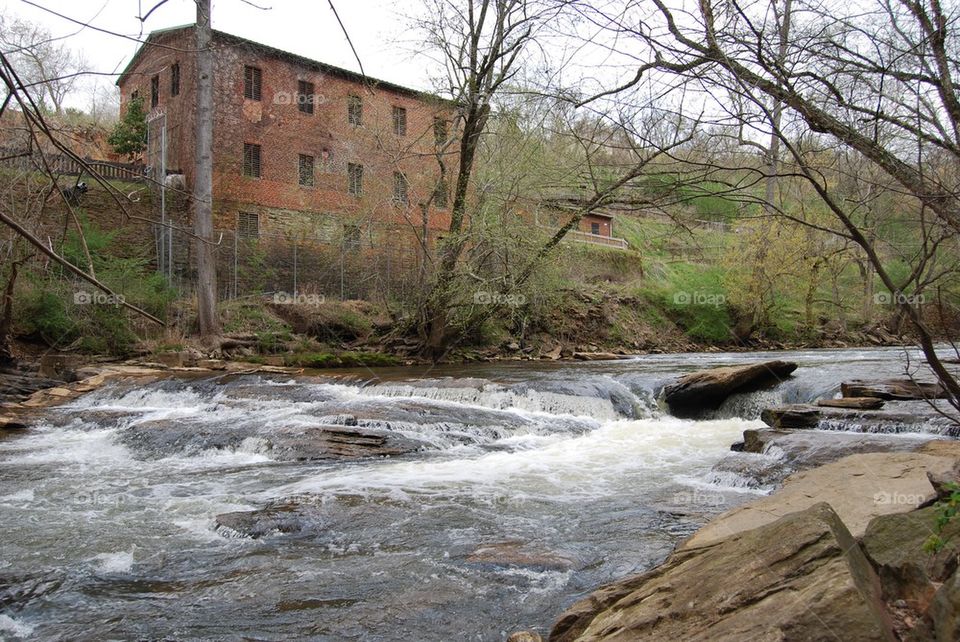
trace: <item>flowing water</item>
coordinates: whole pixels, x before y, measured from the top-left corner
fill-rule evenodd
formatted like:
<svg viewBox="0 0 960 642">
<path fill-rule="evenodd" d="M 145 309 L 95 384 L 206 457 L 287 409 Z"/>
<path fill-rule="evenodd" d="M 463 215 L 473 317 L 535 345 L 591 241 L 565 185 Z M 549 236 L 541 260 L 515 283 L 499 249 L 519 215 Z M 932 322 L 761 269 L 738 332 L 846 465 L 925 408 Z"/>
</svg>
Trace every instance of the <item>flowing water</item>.
<svg viewBox="0 0 960 642">
<path fill-rule="evenodd" d="M 311 377 L 224 376 L 139 383 L 121 381 L 47 413 L 30 431 L 0 439 L 0 637 L 66 640 L 139 639 L 502 640 L 509 631 L 534 627 L 544 633 L 562 609 L 600 584 L 654 566 L 710 516 L 764 492 L 710 471 L 767 405 L 829 397 L 849 378 L 903 375 L 903 350 L 866 349 L 783 353 L 660 355 L 582 364 L 529 362 L 466 367 L 391 369 Z M 800 362 L 796 376 L 771 390 L 732 398 L 707 420 L 671 418 L 657 403 L 656 394 L 665 383 L 694 368 L 782 357 Z M 323 424 L 353 425 L 395 438 L 416 451 L 397 456 L 347 461 L 302 461 L 278 456 L 274 436 Z M 219 514 L 249 511 L 266 526 L 254 535 L 214 521 Z"/>
</svg>

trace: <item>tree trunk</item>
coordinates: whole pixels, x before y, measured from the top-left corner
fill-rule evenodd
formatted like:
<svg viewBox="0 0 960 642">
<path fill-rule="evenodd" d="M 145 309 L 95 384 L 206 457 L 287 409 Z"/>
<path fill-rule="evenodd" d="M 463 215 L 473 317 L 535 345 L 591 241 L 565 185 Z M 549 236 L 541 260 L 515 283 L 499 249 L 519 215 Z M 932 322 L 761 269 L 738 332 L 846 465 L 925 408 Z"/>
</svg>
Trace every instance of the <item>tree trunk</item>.
<svg viewBox="0 0 960 642">
<path fill-rule="evenodd" d="M 197 281 L 196 285 L 200 339 L 209 344 L 221 333 L 216 308 L 216 271 L 213 240 L 212 198 L 213 92 L 213 53 L 211 47 L 211 0 L 197 0 L 196 25 L 197 72 L 195 173 L 193 191 L 193 224 L 196 237 L 194 243 L 197 266 Z"/>
<path fill-rule="evenodd" d="M 12 261 L 6 286 L 4 290 L 2 315 L 0 315 L 0 369 L 16 367 L 16 360 L 13 355 L 12 346 L 13 295 L 20 265 L 30 258 L 29 256 L 18 261 Z"/>
</svg>

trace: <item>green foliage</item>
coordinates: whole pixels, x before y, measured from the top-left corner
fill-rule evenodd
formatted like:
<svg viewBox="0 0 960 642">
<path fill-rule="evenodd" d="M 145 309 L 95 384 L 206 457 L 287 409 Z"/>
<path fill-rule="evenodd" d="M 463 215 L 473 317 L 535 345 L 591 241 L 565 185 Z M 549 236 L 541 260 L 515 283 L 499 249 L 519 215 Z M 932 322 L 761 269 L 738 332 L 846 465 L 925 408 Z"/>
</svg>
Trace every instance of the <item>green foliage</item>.
<svg viewBox="0 0 960 642">
<path fill-rule="evenodd" d="M 257 339 L 257 346 L 260 351 L 264 353 L 275 353 L 286 349 L 286 343 L 294 339 L 288 328 L 284 328 L 279 330 L 269 330 L 256 333 Z"/>
<path fill-rule="evenodd" d="M 138 338 L 135 328 L 140 318 L 92 286 L 59 267 L 54 267 L 43 273 L 26 272 L 21 292 L 16 298 L 15 318 L 17 333 L 59 349 L 70 348 L 89 353 L 127 355 Z M 113 256 L 108 252 L 114 236 L 84 222 L 84 233 L 98 279 L 126 301 L 160 318 L 164 318 L 168 307 L 177 295 L 162 276 L 152 271 L 145 259 Z M 87 265 L 79 235 L 70 232 L 60 250 L 70 262 L 85 270 Z"/>
<path fill-rule="evenodd" d="M 935 504 L 937 519 L 935 526 L 935 533 L 924 542 L 924 551 L 933 554 L 943 549 L 949 539 L 943 535 L 945 529 L 957 516 L 960 511 L 960 484 L 950 482 L 944 486 L 949 495 Z"/>
<path fill-rule="evenodd" d="M 340 352 L 336 353 L 301 353 L 287 356 L 284 361 L 286 365 L 300 367 L 319 369 L 326 368 L 371 367 L 385 367 L 398 365 L 400 361 L 393 356 L 375 352 Z"/>
<path fill-rule="evenodd" d="M 18 330 L 23 334 L 53 346 L 69 343 L 77 338 L 79 331 L 79 325 L 70 315 L 66 299 L 59 293 L 44 287 L 34 279 L 33 285 L 20 299 L 20 305 L 17 317 L 20 322 Z"/>
<path fill-rule="evenodd" d="M 125 155 L 132 159 L 146 148 L 147 136 L 147 129 L 146 116 L 142 97 L 130 99 L 126 111 L 117 123 L 107 141 L 117 154 Z"/>
<path fill-rule="evenodd" d="M 724 343 L 732 338 L 731 328 L 733 324 L 724 286 L 724 272 L 721 268 L 690 265 L 678 265 L 669 273 L 667 281 L 649 284 L 641 290 L 645 298 L 662 311 L 662 314 L 678 325 L 693 339 Z M 647 316 L 656 316 L 651 312 L 647 312 Z"/>
</svg>

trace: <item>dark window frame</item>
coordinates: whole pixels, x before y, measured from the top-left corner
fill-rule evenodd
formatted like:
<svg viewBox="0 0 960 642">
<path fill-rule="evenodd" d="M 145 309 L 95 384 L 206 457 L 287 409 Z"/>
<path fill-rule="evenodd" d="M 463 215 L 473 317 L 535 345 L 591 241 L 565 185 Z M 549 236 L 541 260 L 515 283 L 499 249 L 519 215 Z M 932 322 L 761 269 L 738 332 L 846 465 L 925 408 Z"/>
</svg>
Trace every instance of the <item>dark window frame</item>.
<svg viewBox="0 0 960 642">
<path fill-rule="evenodd" d="M 394 191 L 393 200 L 396 205 L 409 206 L 409 181 L 403 172 L 398 170 L 399 171 L 394 171 Z"/>
<path fill-rule="evenodd" d="M 302 113 L 311 115 L 314 113 L 315 95 L 315 88 L 314 83 L 303 80 L 298 80 L 297 93 L 297 100 L 298 110 Z"/>
<path fill-rule="evenodd" d="M 258 240 L 260 235 L 259 226 L 259 212 L 237 211 L 236 231 L 237 238 L 241 240 Z"/>
<path fill-rule="evenodd" d="M 151 94 L 150 101 L 150 106 L 151 110 L 158 107 L 160 99 L 160 78 L 159 74 L 151 76 L 151 81 L 150 90 Z"/>
<path fill-rule="evenodd" d="M 362 196 L 363 192 L 363 177 L 364 169 L 362 164 L 356 163 L 347 163 L 348 181 L 348 193 L 354 196 Z"/>
<path fill-rule="evenodd" d="M 180 92 L 181 72 L 180 64 L 178 62 L 171 65 L 171 78 L 170 93 L 171 97 L 178 96 Z"/>
<path fill-rule="evenodd" d="M 258 101 L 262 100 L 262 69 L 249 65 L 244 65 L 244 98 L 246 99 Z"/>
<path fill-rule="evenodd" d="M 348 98 L 348 123 L 355 127 L 360 127 L 363 123 L 363 107 L 362 98 L 357 95 L 350 95 Z"/>
<path fill-rule="evenodd" d="M 306 187 L 311 187 L 315 186 L 315 158 L 313 155 L 299 154 L 298 165 L 298 185 Z"/>
<path fill-rule="evenodd" d="M 398 136 L 405 136 L 407 132 L 407 110 L 403 107 L 394 105 L 392 108 L 392 115 L 394 134 Z"/>
<path fill-rule="evenodd" d="M 253 143 L 244 143 L 243 152 L 243 160 L 242 173 L 244 177 L 255 178 L 262 178 L 262 145 Z"/>
<path fill-rule="evenodd" d="M 599 222 L 591 222 L 591 234 L 596 235 L 600 235 L 601 226 Z"/>
</svg>

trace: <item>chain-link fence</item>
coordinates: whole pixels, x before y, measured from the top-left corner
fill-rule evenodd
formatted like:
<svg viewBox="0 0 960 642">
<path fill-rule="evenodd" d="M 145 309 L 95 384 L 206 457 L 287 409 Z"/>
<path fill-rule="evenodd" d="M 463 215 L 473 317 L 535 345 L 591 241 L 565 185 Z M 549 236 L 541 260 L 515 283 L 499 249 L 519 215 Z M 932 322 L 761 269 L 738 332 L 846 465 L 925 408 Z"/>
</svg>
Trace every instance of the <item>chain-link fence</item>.
<svg viewBox="0 0 960 642">
<path fill-rule="evenodd" d="M 260 294 L 317 295 L 340 300 L 355 299 L 383 301 L 411 298 L 423 283 L 422 253 L 410 231 L 375 228 L 364 234 L 347 235 L 342 238 L 326 238 L 293 234 L 258 234 L 252 237 L 235 230 L 216 231 L 213 236 L 218 242 L 216 253 L 218 296 L 222 300 Z M 174 231 L 170 254 L 173 268 L 170 282 L 182 292 L 189 292 L 194 286 L 193 238 L 185 232 Z"/>
</svg>

